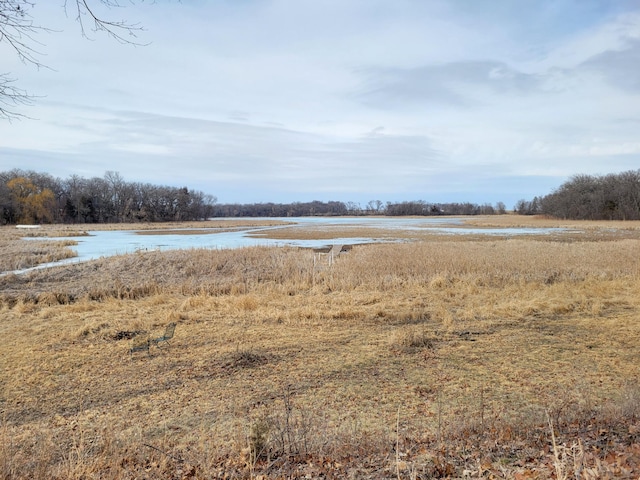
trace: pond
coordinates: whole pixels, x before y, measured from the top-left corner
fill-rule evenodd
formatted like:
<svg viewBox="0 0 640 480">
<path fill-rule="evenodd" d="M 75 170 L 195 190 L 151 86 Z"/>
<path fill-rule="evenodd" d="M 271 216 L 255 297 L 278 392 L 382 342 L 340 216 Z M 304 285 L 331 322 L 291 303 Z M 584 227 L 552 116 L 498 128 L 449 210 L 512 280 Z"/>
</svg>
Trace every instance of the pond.
<svg viewBox="0 0 640 480">
<path fill-rule="evenodd" d="M 398 230 L 428 230 L 435 233 L 464 235 L 475 234 L 502 236 L 558 233 L 564 229 L 558 228 L 476 228 L 465 226 L 461 218 L 350 217 L 297 217 L 295 218 L 272 218 L 240 219 L 257 221 L 277 220 L 289 223 L 279 226 L 238 228 L 231 231 L 217 231 L 216 227 L 210 229 L 212 233 L 203 233 L 207 228 L 192 229 L 195 233 L 189 234 L 189 229 L 181 229 L 180 233 L 163 233 L 160 229 L 157 234 L 147 230 L 143 236 L 135 230 L 89 231 L 89 236 L 58 238 L 62 240 L 69 239 L 79 243 L 72 248 L 78 253 L 76 257 L 60 261 L 43 264 L 33 268 L 12 272 L 23 273 L 34 269 L 86 261 L 116 255 L 141 251 L 201 248 L 224 249 L 254 246 L 294 246 L 310 248 L 318 248 L 334 245 L 349 245 L 371 243 L 403 241 L 402 236 L 378 238 L 374 236 L 360 237 L 339 237 L 326 240 L 272 239 L 254 235 L 266 234 L 270 230 L 288 228 L 322 227 L 326 229 L 351 226 L 366 227 L 370 233 L 371 229 Z"/>
</svg>

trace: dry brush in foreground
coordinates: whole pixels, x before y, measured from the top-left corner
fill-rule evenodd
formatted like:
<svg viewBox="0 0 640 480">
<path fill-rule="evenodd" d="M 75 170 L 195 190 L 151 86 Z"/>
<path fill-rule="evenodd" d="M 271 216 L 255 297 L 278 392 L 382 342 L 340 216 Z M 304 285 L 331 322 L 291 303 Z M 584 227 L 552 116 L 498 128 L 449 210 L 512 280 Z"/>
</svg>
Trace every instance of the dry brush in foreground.
<svg viewBox="0 0 640 480">
<path fill-rule="evenodd" d="M 439 242 L 358 246 L 332 263 L 308 250 L 265 248 L 218 251 L 145 252 L 0 279 L 2 320 L 0 470 L 4 478 L 431 478 L 436 477 L 551 478 L 638 476 L 640 457 L 640 389 L 638 385 L 640 284 L 640 240 L 566 242 L 513 240 Z M 178 321 L 175 339 L 164 349 L 151 348 L 151 356 L 127 352 L 134 332 L 160 333 L 169 321 Z"/>
</svg>

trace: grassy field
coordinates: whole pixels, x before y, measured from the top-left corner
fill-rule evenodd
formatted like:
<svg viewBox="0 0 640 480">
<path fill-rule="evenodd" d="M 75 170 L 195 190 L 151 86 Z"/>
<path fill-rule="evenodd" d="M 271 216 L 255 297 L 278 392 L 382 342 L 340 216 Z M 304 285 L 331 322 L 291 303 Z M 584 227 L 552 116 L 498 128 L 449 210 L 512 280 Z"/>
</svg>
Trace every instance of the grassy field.
<svg viewBox="0 0 640 480">
<path fill-rule="evenodd" d="M 356 246 L 333 261 L 308 249 L 258 247 L 234 250 L 143 252 L 0 278 L 0 371 L 0 475 L 4 478 L 107 478 L 197 478 L 637 478 L 640 474 L 640 223 L 573 224 L 584 233 L 564 236 L 517 238 L 427 236 L 412 243 Z M 132 354 L 128 351 L 136 338 L 161 335 L 169 322 L 177 322 L 175 337 L 167 345 Z M 0 229 L 3 262 L 10 265 L 25 254 L 13 229 Z M 484 225 L 560 226 L 549 220 L 508 216 L 473 220 Z"/>
</svg>

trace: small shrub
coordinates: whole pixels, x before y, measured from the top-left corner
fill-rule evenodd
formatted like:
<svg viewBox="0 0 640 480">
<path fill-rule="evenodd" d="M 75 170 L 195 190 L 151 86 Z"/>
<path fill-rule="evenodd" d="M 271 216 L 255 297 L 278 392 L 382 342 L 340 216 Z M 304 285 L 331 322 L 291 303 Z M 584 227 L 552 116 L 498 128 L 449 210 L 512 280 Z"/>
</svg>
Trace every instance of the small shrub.
<svg viewBox="0 0 640 480">
<path fill-rule="evenodd" d="M 269 357 L 265 354 L 259 351 L 248 348 L 239 348 L 230 354 L 226 362 L 224 362 L 223 366 L 229 368 L 252 368 L 266 363 L 269 361 Z"/>
<path fill-rule="evenodd" d="M 267 418 L 262 418 L 255 421 L 251 426 L 249 438 L 250 459 L 252 464 L 256 462 L 260 458 L 265 456 L 268 448 L 268 442 L 270 430 L 270 424 Z"/>
<path fill-rule="evenodd" d="M 434 350 L 437 340 L 435 333 L 424 328 L 412 326 L 412 327 L 403 329 L 396 333 L 393 343 L 394 346 L 404 351 L 412 351 L 425 349 Z"/>
</svg>

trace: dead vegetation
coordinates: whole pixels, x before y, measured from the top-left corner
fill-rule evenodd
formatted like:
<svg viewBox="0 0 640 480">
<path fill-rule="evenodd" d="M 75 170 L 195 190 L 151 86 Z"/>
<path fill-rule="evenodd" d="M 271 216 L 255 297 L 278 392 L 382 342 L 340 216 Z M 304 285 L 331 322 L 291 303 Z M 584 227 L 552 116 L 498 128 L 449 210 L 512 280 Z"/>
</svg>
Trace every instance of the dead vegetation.
<svg viewBox="0 0 640 480">
<path fill-rule="evenodd" d="M 568 241 L 530 239 L 445 241 L 358 246 L 329 264 L 308 250 L 277 248 L 145 252 L 0 278 L 0 333 L 4 341 L 0 362 L 0 478 L 455 478 L 636 478 L 640 471 L 640 329 L 637 321 L 640 310 L 640 239 Z M 162 332 L 167 322 L 179 323 L 170 346 L 142 354 L 128 354 L 134 332 Z"/>
<path fill-rule="evenodd" d="M 77 243 L 69 240 L 42 240 L 34 241 L 21 238 L 28 235 L 34 237 L 34 232 L 23 232 L 5 227 L 6 228 L 0 229 L 0 251 L 2 251 L 2 255 L 0 255 L 0 273 L 24 269 L 36 266 L 45 263 L 71 258 L 76 255 L 72 248 Z"/>
</svg>

